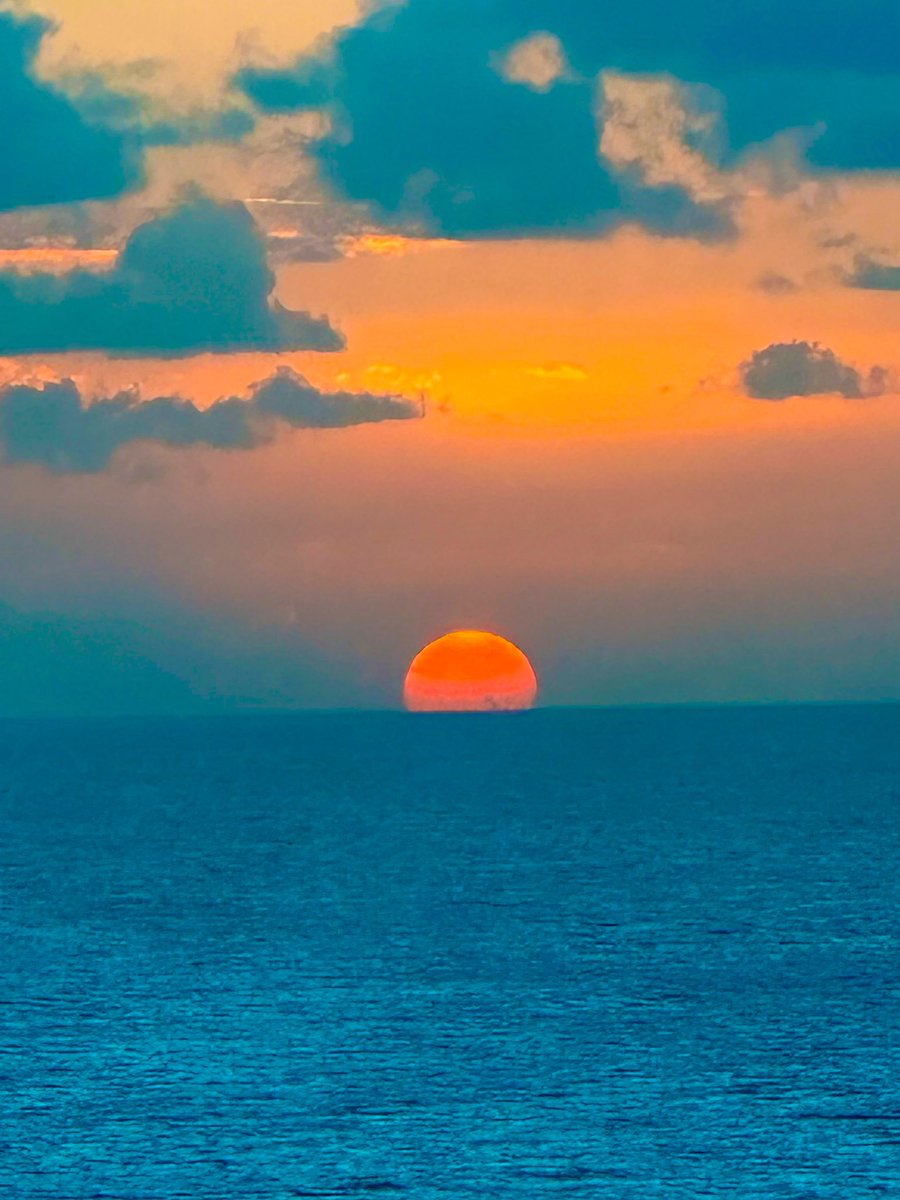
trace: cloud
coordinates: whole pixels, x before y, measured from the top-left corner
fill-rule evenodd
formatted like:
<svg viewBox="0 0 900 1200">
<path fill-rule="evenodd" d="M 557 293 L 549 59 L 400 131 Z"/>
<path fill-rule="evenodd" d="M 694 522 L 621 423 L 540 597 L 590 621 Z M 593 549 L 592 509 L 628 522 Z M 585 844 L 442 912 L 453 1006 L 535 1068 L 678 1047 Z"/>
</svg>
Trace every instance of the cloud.
<svg viewBox="0 0 900 1200">
<path fill-rule="evenodd" d="M 208 142 L 238 143 L 254 132 L 257 122 L 247 105 L 218 107 L 185 105 L 182 97 L 134 90 L 135 83 L 145 83 L 160 64 L 145 62 L 125 62 L 117 71 L 108 67 L 102 72 L 79 72 L 58 77 L 84 121 L 130 138 L 135 147 L 180 146 Z"/>
<path fill-rule="evenodd" d="M 134 229 L 111 271 L 100 273 L 77 269 L 62 275 L 0 271 L 0 354 L 11 355 L 97 350 L 117 355 L 180 356 L 204 352 L 315 350 L 331 351 L 343 348 L 343 339 L 324 318 L 287 310 L 271 297 L 276 280 L 268 265 L 264 238 L 244 206 L 197 198 Z"/>
<path fill-rule="evenodd" d="M 250 449 L 272 441 L 283 428 L 333 429 L 384 421 L 414 419 L 422 415 L 421 405 L 396 395 L 320 391 L 289 367 L 281 367 L 269 378 L 251 387 L 249 398 L 225 397 L 203 410 L 184 397 L 159 397 L 144 401 L 133 391 L 87 404 L 73 380 L 35 385 L 12 384 L 0 389 L 0 447 L 8 464 L 35 464 L 57 473 L 92 473 L 104 470 L 121 447 L 134 443 L 151 441 L 174 447 L 201 446 L 229 450 Z"/>
<path fill-rule="evenodd" d="M 109 78 L 102 73 L 67 74 L 52 83 L 38 76 L 36 62 L 44 39 L 55 29 L 51 22 L 41 17 L 6 12 L 0 14 L 0 211 L 114 198 L 145 184 L 145 150 L 152 146 L 177 146 L 212 141 L 236 142 L 248 136 L 256 122 L 245 105 L 180 111 L 177 103 L 167 106 L 164 96 L 154 100 L 132 93 L 128 87 L 147 70 L 147 63 L 132 63 Z"/>
<path fill-rule="evenodd" d="M 635 202 L 652 188 L 621 187 L 621 172 L 597 154 L 598 132 L 593 114 L 597 79 L 604 74 L 670 77 L 700 90 L 717 134 L 703 137 L 703 149 L 722 165 L 732 165 L 743 152 L 789 130 L 817 167 L 845 170 L 900 167 L 900 5 L 871 0 L 851 5 L 836 0 L 785 0 L 781 3 L 722 4 L 720 0 L 641 0 L 600 6 L 593 0 L 421 0 L 374 5 L 360 24 L 340 31 L 328 45 L 290 70 L 244 69 L 237 82 L 263 111 L 326 108 L 332 126 L 313 148 L 323 176 L 344 196 L 369 202 L 383 219 L 457 236 L 600 231 L 634 218 L 657 230 L 709 237 L 727 227 L 727 211 L 672 185 L 643 207 Z M 527 77 L 540 79 L 543 92 L 502 79 L 495 64 L 513 61 L 529 46 Z M 536 77 L 534 46 L 543 47 Z M 556 63 L 570 64 L 560 79 Z"/>
<path fill-rule="evenodd" d="M 448 6 L 441 0 L 412 0 L 408 5 L 374 9 L 361 24 L 345 30 L 318 57 L 303 59 L 292 72 L 247 68 L 237 78 L 245 93 L 264 111 L 323 107 L 330 118 L 311 150 L 325 179 L 341 197 L 368 203 L 382 224 L 434 236 L 467 237 L 550 235 L 563 237 L 603 232 L 632 219 L 659 233 L 714 238 L 731 230 L 726 203 L 696 203 L 688 190 L 676 183 L 648 187 L 637 169 L 622 169 L 599 155 L 596 78 L 565 68 L 565 38 L 558 38 L 556 5 L 538 3 L 528 7 L 546 21 L 528 23 L 520 3 L 498 0 L 489 5 L 471 0 Z"/>
<path fill-rule="evenodd" d="M 510 48 L 497 64 L 501 75 L 509 82 L 522 84 L 540 92 L 546 92 L 566 75 L 568 67 L 564 50 L 558 38 L 551 34 L 538 32 L 527 37 Z"/>
<path fill-rule="evenodd" d="M 0 209 L 9 210 L 27 206 L 50 205 L 117 196 L 142 182 L 142 164 L 139 144 L 124 133 L 92 120 L 64 93 L 35 78 L 35 60 L 42 40 L 51 27 L 43 18 L 20 18 L 8 12 L 0 14 L 0 160 Z"/>
<path fill-rule="evenodd" d="M 769 400 L 783 400 L 791 397 L 834 394 L 853 399 L 882 394 L 889 385 L 888 371 L 876 365 L 866 374 L 839 359 L 834 352 L 816 343 L 796 341 L 789 343 L 775 343 L 755 352 L 740 367 L 741 380 L 746 393 L 753 398 Z"/>
<path fill-rule="evenodd" d="M 857 256 L 853 270 L 844 276 L 844 281 L 848 286 L 868 290 L 900 291 L 900 266 L 880 262 L 865 255 Z"/>
<path fill-rule="evenodd" d="M 756 288 L 771 295 L 787 295 L 797 293 L 800 289 L 799 284 L 791 278 L 776 271 L 767 271 L 758 277 L 755 283 Z"/>
</svg>

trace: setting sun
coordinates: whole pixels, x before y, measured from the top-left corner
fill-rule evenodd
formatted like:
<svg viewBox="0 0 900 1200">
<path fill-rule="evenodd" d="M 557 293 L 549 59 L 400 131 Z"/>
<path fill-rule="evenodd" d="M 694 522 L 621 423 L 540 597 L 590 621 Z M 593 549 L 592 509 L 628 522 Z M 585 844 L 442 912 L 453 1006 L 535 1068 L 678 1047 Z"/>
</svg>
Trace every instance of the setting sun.
<svg viewBox="0 0 900 1200">
<path fill-rule="evenodd" d="M 414 659 L 406 676 L 403 701 L 410 711 L 426 712 L 445 711 L 507 711 L 528 709 L 534 704 L 538 687 L 535 672 L 527 656 L 515 645 L 499 635 L 480 630 L 459 630 L 447 634 L 428 644 Z"/>
</svg>

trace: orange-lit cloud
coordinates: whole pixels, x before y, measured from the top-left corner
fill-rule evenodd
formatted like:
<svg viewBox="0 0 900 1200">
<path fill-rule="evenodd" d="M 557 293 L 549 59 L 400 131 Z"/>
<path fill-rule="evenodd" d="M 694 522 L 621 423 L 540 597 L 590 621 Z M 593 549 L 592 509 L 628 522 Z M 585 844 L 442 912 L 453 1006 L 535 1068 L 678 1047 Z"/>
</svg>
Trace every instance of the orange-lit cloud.
<svg viewBox="0 0 900 1200">
<path fill-rule="evenodd" d="M 26 271 L 33 269 L 62 272 L 77 269 L 107 269 L 113 265 L 117 256 L 117 251 L 113 250 L 84 248 L 49 244 L 44 246 L 32 246 L 17 248 L 0 248 L 0 270 L 9 267 L 17 270 Z"/>
<path fill-rule="evenodd" d="M 370 233 L 349 237 L 344 240 L 344 250 L 348 257 L 366 255 L 396 257 L 444 246 L 454 246 L 459 244 L 438 239 L 419 240 L 398 235 Z"/>
</svg>

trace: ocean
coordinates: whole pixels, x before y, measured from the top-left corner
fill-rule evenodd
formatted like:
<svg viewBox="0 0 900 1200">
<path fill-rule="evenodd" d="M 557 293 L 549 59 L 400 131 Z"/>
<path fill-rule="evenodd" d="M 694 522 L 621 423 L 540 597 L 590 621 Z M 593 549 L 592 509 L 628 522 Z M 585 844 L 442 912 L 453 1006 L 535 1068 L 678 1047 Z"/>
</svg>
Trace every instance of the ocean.
<svg viewBox="0 0 900 1200">
<path fill-rule="evenodd" d="M 0 722 L 0 1195 L 23 1200 L 279 1200 L 292 1197 L 405 1197 L 411 1200 L 695 1200 L 699 1197 L 810 1200 L 900 1196 L 900 707 L 536 711 L 516 716 L 296 715 Z"/>
</svg>

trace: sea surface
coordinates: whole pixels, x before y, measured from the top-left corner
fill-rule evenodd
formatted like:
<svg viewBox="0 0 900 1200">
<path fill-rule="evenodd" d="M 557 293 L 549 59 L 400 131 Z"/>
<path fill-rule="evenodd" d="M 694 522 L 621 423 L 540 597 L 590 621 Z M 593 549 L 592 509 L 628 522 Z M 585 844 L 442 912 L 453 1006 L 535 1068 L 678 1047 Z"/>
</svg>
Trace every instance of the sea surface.
<svg viewBox="0 0 900 1200">
<path fill-rule="evenodd" d="M 837 1200 L 900 1196 L 900 707 L 535 712 L 518 716 L 291 715 L 148 720 L 0 721 L 0 1195 L 18 1200 L 279 1200 L 294 1197 L 404 1197 L 410 1200 L 694 1200 L 698 1198 Z"/>
</svg>

